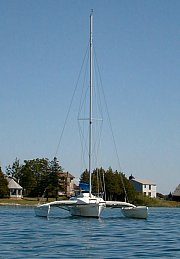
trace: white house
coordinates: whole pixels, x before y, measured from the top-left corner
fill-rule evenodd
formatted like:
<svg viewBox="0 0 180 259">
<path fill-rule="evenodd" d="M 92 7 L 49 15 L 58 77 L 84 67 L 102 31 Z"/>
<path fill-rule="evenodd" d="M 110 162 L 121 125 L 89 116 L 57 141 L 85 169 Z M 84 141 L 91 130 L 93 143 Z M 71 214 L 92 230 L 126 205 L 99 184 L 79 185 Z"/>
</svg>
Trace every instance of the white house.
<svg viewBox="0 0 180 259">
<path fill-rule="evenodd" d="M 173 200 L 178 201 L 180 201 L 180 183 L 176 188 L 174 192 L 173 191 L 172 196 Z"/>
<path fill-rule="evenodd" d="M 23 198 L 22 193 L 23 188 L 12 178 L 8 177 L 5 179 L 7 179 L 9 191 L 10 191 L 10 198 L 13 198 L 18 199 Z"/>
<path fill-rule="evenodd" d="M 129 178 L 129 179 L 133 185 L 137 192 L 143 193 L 145 197 L 146 196 L 153 198 L 156 198 L 156 192 L 157 194 L 156 188 L 156 184 L 150 180 L 140 179 L 136 179 L 131 175 Z"/>
</svg>

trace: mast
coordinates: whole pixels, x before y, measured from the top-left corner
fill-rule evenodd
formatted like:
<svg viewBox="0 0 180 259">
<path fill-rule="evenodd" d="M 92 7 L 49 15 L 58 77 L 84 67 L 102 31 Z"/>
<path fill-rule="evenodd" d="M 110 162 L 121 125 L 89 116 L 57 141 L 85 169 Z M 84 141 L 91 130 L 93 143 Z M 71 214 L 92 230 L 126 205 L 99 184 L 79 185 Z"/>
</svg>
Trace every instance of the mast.
<svg viewBox="0 0 180 259">
<path fill-rule="evenodd" d="M 93 39 L 92 35 L 93 27 L 93 11 L 92 9 L 90 16 L 90 106 L 89 123 L 89 183 L 90 187 L 89 191 L 90 197 L 91 195 L 92 190 L 91 181 L 91 170 L 92 150 L 92 103 L 93 85 Z"/>
</svg>

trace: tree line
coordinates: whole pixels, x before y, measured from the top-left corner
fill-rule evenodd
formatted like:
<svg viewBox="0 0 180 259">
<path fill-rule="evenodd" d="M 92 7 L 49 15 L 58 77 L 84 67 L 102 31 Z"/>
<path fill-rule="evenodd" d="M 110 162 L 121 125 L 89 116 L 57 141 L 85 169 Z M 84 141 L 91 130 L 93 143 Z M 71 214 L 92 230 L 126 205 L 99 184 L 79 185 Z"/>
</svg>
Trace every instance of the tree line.
<svg viewBox="0 0 180 259">
<path fill-rule="evenodd" d="M 6 176 L 11 177 L 19 183 L 23 188 L 23 195 L 31 197 L 42 197 L 44 193 L 48 199 L 48 196 L 58 198 L 58 191 L 64 191 L 65 187 L 59 180 L 59 173 L 64 171 L 60 165 L 56 157 L 51 161 L 46 158 L 38 159 L 40 158 L 29 160 L 24 160 L 24 164 L 20 164 L 20 160 L 16 158 L 15 162 L 7 167 L 5 172 Z"/>
<path fill-rule="evenodd" d="M 24 164 L 20 164 L 19 158 L 18 160 L 17 157 L 13 164 L 6 167 L 6 175 L 16 180 L 23 188 L 23 195 L 31 197 L 39 197 L 46 196 L 46 198 L 51 197 L 58 198 L 58 192 L 62 192 L 66 193 L 67 187 L 67 181 L 64 179 L 60 179 L 60 173 L 63 172 L 63 169 L 56 157 L 51 161 L 46 158 L 38 158 L 30 160 L 24 160 Z M 128 196 L 128 201 L 133 202 L 136 196 L 136 192 L 134 188 L 123 172 L 113 171 L 110 167 L 107 171 L 102 168 L 96 168 L 92 173 L 92 193 L 101 193 L 105 200 L 125 200 Z M 7 184 L 6 180 L 3 176 L 1 169 L 0 171 L 0 197 L 7 196 L 8 192 Z M 89 173 L 86 169 L 81 175 L 79 181 L 85 183 L 89 183 Z"/>
<path fill-rule="evenodd" d="M 137 193 L 130 181 L 126 177 L 124 173 L 116 171 L 113 171 L 111 167 L 107 170 L 102 169 L 104 168 L 96 168 L 92 173 L 92 192 L 95 193 L 102 193 L 105 200 L 123 201 L 126 200 L 130 202 L 134 202 Z M 86 171 L 82 173 L 80 178 L 80 182 L 89 183 L 89 174 L 87 169 Z"/>
</svg>

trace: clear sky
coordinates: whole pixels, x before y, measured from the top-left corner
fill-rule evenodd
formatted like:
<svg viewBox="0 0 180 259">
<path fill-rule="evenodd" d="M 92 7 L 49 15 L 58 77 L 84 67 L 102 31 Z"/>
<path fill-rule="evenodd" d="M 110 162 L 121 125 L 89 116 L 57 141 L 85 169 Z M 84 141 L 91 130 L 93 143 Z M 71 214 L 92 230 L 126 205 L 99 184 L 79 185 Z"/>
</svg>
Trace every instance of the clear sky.
<svg viewBox="0 0 180 259">
<path fill-rule="evenodd" d="M 0 0 L 0 162 L 3 169 L 14 162 L 16 157 L 23 163 L 24 159 L 30 159 L 46 157 L 51 160 L 55 154 L 59 138 L 88 42 L 89 36 L 89 18 L 90 10 L 94 8 L 94 31 L 95 45 L 110 114 L 122 169 L 128 177 L 131 173 L 138 178 L 149 179 L 157 183 L 157 191 L 166 194 L 173 191 L 180 182 L 180 15 L 180 0 L 153 0 L 149 1 L 143 0 L 90 0 Z M 78 141 L 70 127 L 65 132 L 64 146 L 57 155 L 63 168 L 78 178 L 80 174 L 77 150 Z M 109 148 L 103 150 L 106 163 L 102 165 L 105 169 L 110 166 L 114 169 L 118 169 Z M 68 136 L 75 136 L 73 140 Z"/>
</svg>

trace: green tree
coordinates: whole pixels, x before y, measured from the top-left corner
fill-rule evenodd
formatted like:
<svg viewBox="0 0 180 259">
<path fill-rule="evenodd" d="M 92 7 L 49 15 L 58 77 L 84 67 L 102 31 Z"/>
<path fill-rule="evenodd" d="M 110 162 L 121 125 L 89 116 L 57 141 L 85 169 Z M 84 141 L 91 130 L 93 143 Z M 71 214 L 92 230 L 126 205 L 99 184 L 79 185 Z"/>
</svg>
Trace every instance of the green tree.
<svg viewBox="0 0 180 259">
<path fill-rule="evenodd" d="M 98 168 L 95 169 L 92 174 L 92 192 L 98 194 L 102 196 L 102 193 L 103 195 L 105 191 L 105 187 L 104 180 L 105 170 L 101 167 L 100 169 Z"/>
<path fill-rule="evenodd" d="M 47 186 L 48 192 L 50 192 L 52 196 L 56 198 L 57 201 L 58 195 L 58 191 L 59 191 L 61 187 L 59 177 L 60 179 L 59 173 L 63 171 L 62 167 L 59 164 L 59 162 L 55 156 L 54 158 L 50 163 L 50 173 L 48 179 L 48 188 Z"/>
<path fill-rule="evenodd" d="M 24 195 L 31 196 L 36 196 L 37 184 L 37 180 L 35 175 L 34 168 L 33 160 L 24 160 L 24 164 L 21 169 L 20 181 L 20 185 L 23 187 L 24 191 Z"/>
<path fill-rule="evenodd" d="M 92 192 L 95 193 L 104 193 L 104 199 L 107 200 L 124 201 L 126 200 L 130 202 L 134 201 L 136 197 L 136 192 L 134 188 L 130 182 L 125 176 L 125 174 L 117 171 L 113 172 L 112 168 L 111 167 L 106 171 L 102 168 L 94 170 L 92 174 Z M 80 182 L 90 183 L 89 182 L 89 174 L 87 170 L 85 170 L 82 174 L 80 178 Z"/>
<path fill-rule="evenodd" d="M 46 159 L 42 158 L 43 159 L 36 158 L 38 159 L 34 159 L 30 161 L 29 160 L 30 164 L 31 162 L 30 169 L 31 170 L 33 177 L 34 175 L 35 183 L 33 191 L 34 196 L 37 196 L 38 198 L 42 196 L 48 186 L 49 168 L 49 161 L 46 157 Z"/>
<path fill-rule="evenodd" d="M 129 179 L 126 178 L 124 174 L 122 174 L 123 180 L 127 195 L 127 197 L 126 197 L 128 202 L 133 203 L 135 202 L 133 201 L 135 201 L 138 194 L 131 182 L 130 183 Z"/>
<path fill-rule="evenodd" d="M 83 183 L 89 183 L 89 173 L 87 169 L 81 174 L 80 178 L 80 182 Z"/>
<path fill-rule="evenodd" d="M 12 177 L 19 181 L 24 190 L 24 195 L 37 197 L 42 196 L 44 192 L 48 186 L 48 180 L 50 168 L 50 163 L 48 159 L 46 158 L 38 159 L 40 158 L 29 160 L 25 160 L 23 165 L 20 165 L 19 161 L 16 157 L 16 159 L 12 166 L 9 165 L 6 169 L 6 173 L 7 175 Z"/>
<path fill-rule="evenodd" d="M 9 194 L 8 183 L 1 169 L 1 166 L 0 168 L 0 198 L 3 198 L 8 196 Z"/>
<path fill-rule="evenodd" d="M 56 157 L 51 161 L 50 161 L 46 158 L 42 158 L 40 159 L 38 158 L 30 160 L 24 160 L 24 164 L 20 165 L 19 161 L 16 157 L 16 159 L 12 166 L 9 165 L 6 169 L 6 173 L 7 175 L 12 177 L 19 181 L 20 185 L 23 187 L 24 191 L 24 195 L 29 196 L 36 197 L 40 197 L 44 194 L 46 194 L 48 200 L 48 195 L 52 195 L 50 196 L 55 197 L 56 197 L 57 200 L 59 190 L 63 191 L 65 190 L 61 188 L 65 188 L 65 185 L 60 184 L 60 172 L 64 172 L 58 161 Z"/>
<path fill-rule="evenodd" d="M 37 184 L 38 192 L 39 196 L 44 196 L 46 193 L 49 183 L 50 167 L 50 163 L 48 159 L 46 158 L 45 160 L 44 158 L 39 161 L 40 165 L 39 166 L 39 172 L 40 172 L 38 176 L 40 177 L 37 180 Z"/>
<path fill-rule="evenodd" d="M 15 161 L 12 166 L 8 165 L 10 166 L 6 167 L 6 174 L 11 177 L 15 179 L 17 181 L 19 181 L 21 172 L 22 165 L 20 165 L 20 163 L 19 159 L 16 158 Z"/>
</svg>

